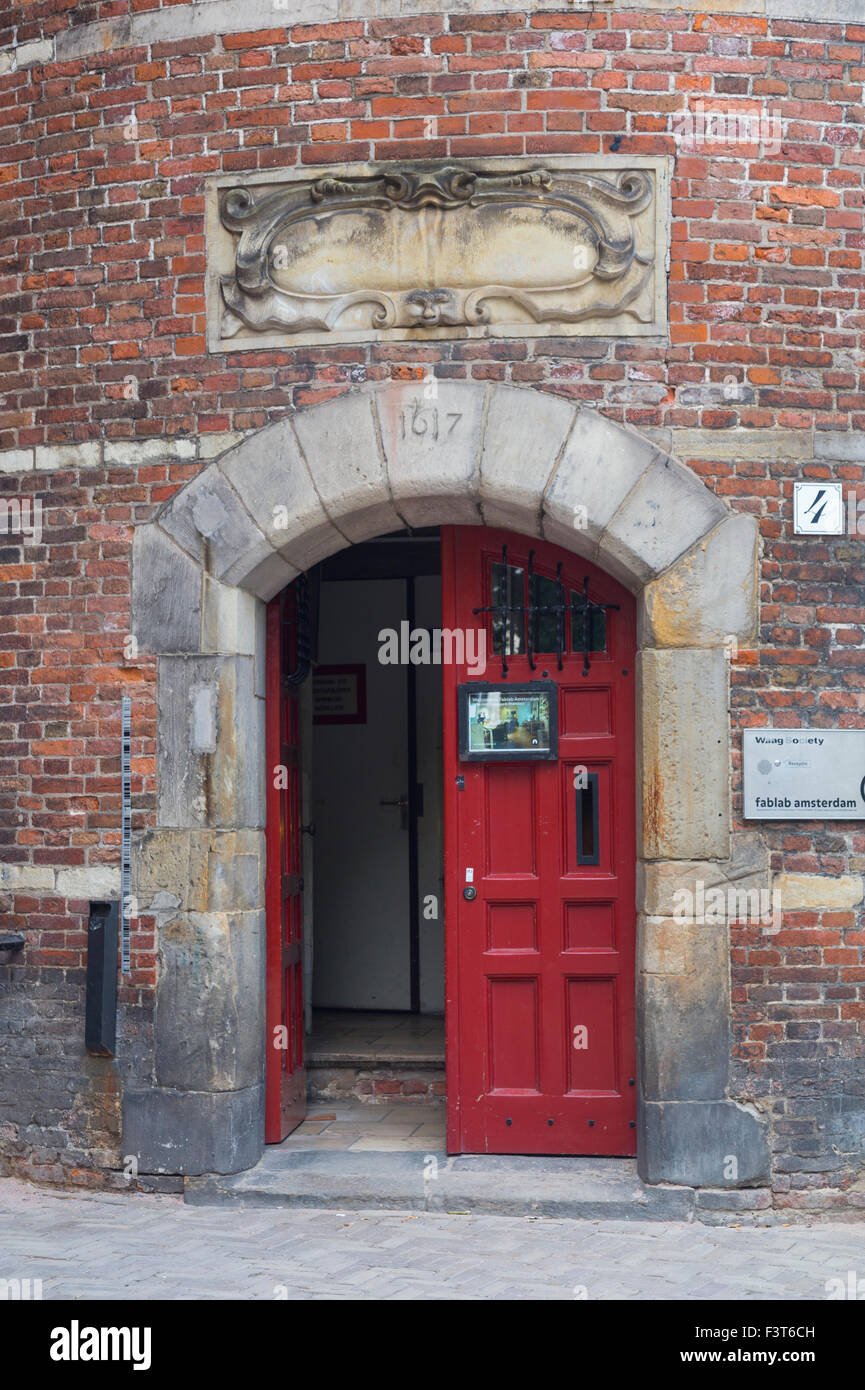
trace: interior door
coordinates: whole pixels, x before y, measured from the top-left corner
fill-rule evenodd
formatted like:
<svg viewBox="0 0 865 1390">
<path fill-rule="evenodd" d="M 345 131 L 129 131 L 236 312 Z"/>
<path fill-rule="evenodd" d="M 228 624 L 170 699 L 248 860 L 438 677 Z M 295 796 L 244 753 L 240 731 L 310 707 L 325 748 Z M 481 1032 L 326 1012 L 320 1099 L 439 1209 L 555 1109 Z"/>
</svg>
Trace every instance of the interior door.
<svg viewBox="0 0 865 1390">
<path fill-rule="evenodd" d="M 317 716 L 313 732 L 315 855 L 315 923 L 314 1008 L 405 1011 L 412 1009 L 411 939 L 409 925 L 409 799 L 407 666 L 398 661 L 380 661 L 382 631 L 399 634 L 406 617 L 406 584 L 401 578 L 322 582 L 320 596 L 318 671 L 352 668 L 365 691 L 364 707 L 347 720 Z"/>
<path fill-rule="evenodd" d="M 268 604 L 266 619 L 266 748 L 267 781 L 266 872 L 266 1073 L 265 1138 L 268 1143 L 280 1143 L 304 1118 L 306 1111 L 306 1082 L 304 1058 L 303 962 L 302 953 L 302 891 L 300 725 L 298 689 L 293 680 L 303 674 L 302 628 L 305 593 L 303 581 L 299 579 Z"/>
<path fill-rule="evenodd" d="M 635 949 L 634 602 L 630 593 L 586 560 L 542 542 L 484 528 L 442 528 L 443 628 L 486 631 L 487 669 L 472 673 L 466 663 L 444 665 L 448 1150 L 458 1152 L 628 1155 L 635 1153 L 634 953 Z M 558 755 L 547 761 L 518 760 L 519 721 L 512 711 L 492 733 L 481 762 L 459 759 L 458 688 L 466 683 L 514 687 L 550 682 L 558 720 Z"/>
</svg>

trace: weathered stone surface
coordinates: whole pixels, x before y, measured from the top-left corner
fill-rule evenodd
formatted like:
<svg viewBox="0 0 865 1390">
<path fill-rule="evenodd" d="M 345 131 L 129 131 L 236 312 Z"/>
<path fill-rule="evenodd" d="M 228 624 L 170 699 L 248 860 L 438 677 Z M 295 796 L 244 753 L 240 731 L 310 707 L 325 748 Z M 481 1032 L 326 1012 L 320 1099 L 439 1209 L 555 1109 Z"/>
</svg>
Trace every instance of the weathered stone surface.
<svg viewBox="0 0 865 1390">
<path fill-rule="evenodd" d="M 254 691 L 255 695 L 263 699 L 266 695 L 266 664 L 267 644 L 266 621 L 267 610 L 264 602 L 258 600 L 256 604 L 255 617 L 255 648 Z"/>
<path fill-rule="evenodd" d="M 18 69 L 35 65 L 51 63 L 54 57 L 54 45 L 52 39 L 44 39 L 18 45 L 14 50 L 15 62 Z"/>
<path fill-rule="evenodd" d="M 196 1091 L 238 1090 L 263 1081 L 265 1036 L 264 1021 L 264 911 L 239 912 L 182 913 L 161 928 L 158 944 L 160 967 L 157 995 L 156 1074 L 158 1085 Z"/>
<path fill-rule="evenodd" d="M 649 1183 L 665 1182 L 694 1187 L 731 1188 L 763 1184 L 769 1181 L 770 1157 L 767 1120 L 752 1107 L 746 1107 L 727 1100 L 714 1101 L 644 1102 L 638 1106 L 638 1167 L 641 1178 Z M 726 1175 L 735 1171 L 735 1177 Z"/>
<path fill-rule="evenodd" d="M 286 419 L 246 440 L 220 460 L 219 466 L 275 551 L 292 550 L 291 569 L 305 570 L 345 544 L 342 535 L 328 518 L 320 501 L 290 421 Z"/>
<path fill-rule="evenodd" d="M 862 902 L 864 888 L 862 875 L 818 875 L 794 873 L 777 873 L 773 879 L 773 888 L 778 894 L 782 909 L 792 911 L 821 909 L 849 910 Z"/>
<path fill-rule="evenodd" d="M 156 525 L 136 526 L 133 538 L 132 567 L 132 631 L 142 648 L 158 653 L 198 651 L 200 641 L 202 572 L 198 564 Z"/>
<path fill-rule="evenodd" d="M 728 517 L 684 555 L 667 571 L 644 589 L 638 608 L 640 646 L 675 647 L 716 646 L 731 637 L 742 644 L 753 640 L 757 622 L 757 585 L 759 526 L 757 519 L 749 514 L 735 514 Z"/>
<path fill-rule="evenodd" d="M 679 459 L 732 460 L 795 458 L 813 458 L 814 443 L 812 431 L 771 428 L 707 429 L 676 428 L 673 432 L 673 453 Z"/>
<path fill-rule="evenodd" d="M 265 848 L 263 831 L 244 830 L 235 832 L 222 832 L 211 835 L 207 860 L 207 889 L 206 906 L 208 911 L 231 913 L 240 911 L 249 912 L 259 909 L 264 903 Z"/>
<path fill-rule="evenodd" d="M 642 820 L 642 856 L 647 859 L 728 859 L 730 851 L 728 681 L 724 652 L 710 649 L 645 650 L 637 656 L 639 713 L 638 766 L 641 770 Z"/>
<path fill-rule="evenodd" d="M 170 894 L 178 910 L 202 913 L 208 912 L 251 911 L 263 908 L 265 855 L 263 831 L 257 830 L 220 831 L 216 830 L 190 831 L 180 829 L 150 831 L 133 848 L 134 891 L 145 908 L 160 894 Z"/>
<path fill-rule="evenodd" d="M 155 1088 L 147 1090 L 126 1090 L 123 1102 L 123 1154 L 136 1157 L 141 1173 L 178 1173 L 192 1176 L 208 1173 L 231 1173 L 253 1166 L 261 1156 L 264 1146 L 264 1085 L 258 1084 L 244 1089 L 215 1092 L 200 1092 Z"/>
<path fill-rule="evenodd" d="M 293 425 L 325 511 L 346 538 L 355 543 L 402 528 L 403 522 L 390 497 L 384 463 L 376 431 L 372 400 L 368 392 L 338 397 L 295 414 Z"/>
<path fill-rule="evenodd" d="M 55 890 L 58 896 L 82 900 L 119 899 L 121 886 L 119 868 L 106 865 L 96 865 L 84 867 L 62 868 L 57 871 Z"/>
<path fill-rule="evenodd" d="M 70 469 L 98 467 L 102 460 L 102 445 L 97 441 L 89 441 L 84 443 L 39 446 L 35 447 L 35 470 L 40 471 L 56 471 L 62 469 Z"/>
<path fill-rule="evenodd" d="M 30 472 L 34 470 L 34 449 L 16 449 L 0 451 L 0 473 Z"/>
<path fill-rule="evenodd" d="M 13 892 L 23 892 L 29 890 L 42 891 L 46 890 L 50 892 L 54 890 L 56 870 L 52 867 L 44 865 L 0 863 L 0 887 Z"/>
<path fill-rule="evenodd" d="M 431 383 L 417 383 L 391 387 L 376 398 L 381 435 L 391 495 L 407 525 L 418 527 L 440 523 L 445 512 L 449 523 L 475 525 L 482 523 L 478 500 L 480 442 L 486 392 L 471 384 L 435 380 Z"/>
<path fill-rule="evenodd" d="M 719 886 L 725 893 L 732 887 L 737 894 L 767 891 L 769 886 L 769 852 L 760 831 L 740 832 L 733 834 L 730 859 L 719 861 L 681 861 L 639 863 L 637 874 L 637 902 L 640 910 L 657 917 L 670 916 L 682 900 L 675 896 L 683 890 L 696 897 L 696 884 L 703 883 L 705 892 Z"/>
<path fill-rule="evenodd" d="M 546 539 L 594 559 L 601 535 L 620 506 L 658 455 L 657 449 L 639 434 L 618 425 L 592 410 L 583 408 L 579 414 L 548 488 L 543 502 L 543 533 Z"/>
<path fill-rule="evenodd" d="M 106 466 L 139 467 L 169 462 L 189 462 L 196 457 L 196 443 L 193 439 L 169 436 L 161 436 L 153 439 L 131 441 L 123 440 L 106 440 L 104 446 L 104 462 Z"/>
<path fill-rule="evenodd" d="M 158 523 L 185 550 L 219 580 L 230 585 L 241 585 L 263 598 L 270 598 L 290 581 L 295 572 L 278 556 L 218 467 L 212 464 L 182 489 L 159 514 Z"/>
<path fill-rule="evenodd" d="M 198 441 L 198 457 L 202 460 L 210 460 L 219 457 L 243 442 L 245 438 L 252 438 L 258 431 L 246 432 L 237 430 L 233 431 L 217 432 L 200 435 Z"/>
<path fill-rule="evenodd" d="M 838 432 L 817 430 L 814 436 L 814 458 L 839 462 L 851 462 L 858 463 L 865 462 L 865 435 L 860 431 Z"/>
<path fill-rule="evenodd" d="M 667 917 L 651 916 L 639 912 L 637 924 L 638 959 L 638 971 L 644 974 L 684 974 L 687 964 L 687 941 L 680 924 Z"/>
<path fill-rule="evenodd" d="M 682 554 L 724 520 L 728 514 L 722 501 L 709 491 L 691 471 L 668 456 L 658 455 L 613 516 L 602 534 L 598 549 L 598 563 L 607 571 L 624 582 L 637 580 L 645 582 L 660 574 Z"/>
<path fill-rule="evenodd" d="M 534 535 L 540 535 L 541 502 L 557 461 L 575 420 L 575 409 L 570 403 L 547 393 L 534 392 L 498 385 L 492 388 L 487 408 L 480 464 L 480 498 L 484 520 L 487 525 Z"/>
<path fill-rule="evenodd" d="M 211 182 L 206 189 L 208 347 L 231 352 L 305 343 L 328 347 L 351 341 L 429 341 L 444 338 L 547 337 L 552 320 L 562 338 L 646 335 L 666 330 L 665 260 L 669 169 L 663 157 L 607 153 L 594 163 L 589 157 L 548 154 L 541 164 L 534 158 L 443 161 L 368 163 L 339 171 L 337 188 L 312 167 L 275 169 L 227 190 Z"/>
<path fill-rule="evenodd" d="M 215 653 L 255 655 L 256 633 L 256 611 L 260 604 L 253 594 L 244 589 L 223 585 L 205 573 L 203 577 L 203 609 L 200 650 L 204 653 Z"/>
<path fill-rule="evenodd" d="M 711 1100 L 724 1098 L 730 1059 L 730 1026 L 729 941 L 727 927 L 665 921 L 658 935 L 661 940 L 678 938 L 682 946 L 681 958 L 668 963 L 684 966 L 669 973 L 641 974 L 638 978 L 638 1014 L 645 1023 L 638 1037 L 643 1083 L 643 1096 L 648 1100 Z"/>
<path fill-rule="evenodd" d="M 132 867 L 132 883 L 133 891 L 145 908 L 157 894 L 167 892 L 176 896 L 178 905 L 185 909 L 193 906 L 191 895 L 194 886 L 190 870 L 190 851 L 193 838 L 186 829 L 161 829 L 147 831 L 139 840 L 133 840 Z"/>
<path fill-rule="evenodd" d="M 157 797 L 159 824 L 162 828 L 235 827 L 264 825 L 264 705 L 253 693 L 253 659 L 249 657 L 168 657 L 160 659 L 157 688 L 157 710 L 161 728 L 157 759 Z"/>
</svg>

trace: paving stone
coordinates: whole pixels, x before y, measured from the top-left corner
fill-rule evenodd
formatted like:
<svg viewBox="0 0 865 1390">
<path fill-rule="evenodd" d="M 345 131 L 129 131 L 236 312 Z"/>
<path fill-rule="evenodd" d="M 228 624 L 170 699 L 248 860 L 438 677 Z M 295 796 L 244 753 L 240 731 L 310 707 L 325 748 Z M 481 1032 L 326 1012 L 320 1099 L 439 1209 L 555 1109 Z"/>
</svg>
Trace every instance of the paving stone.
<svg viewBox="0 0 865 1390">
<path fill-rule="evenodd" d="M 698 1226 L 681 1222 L 639 1223 L 475 1215 L 455 1217 L 443 1213 L 286 1208 L 259 1213 L 248 1209 L 191 1207 L 170 1196 L 58 1193 L 0 1179 L 0 1278 L 42 1278 L 45 1299 L 274 1299 L 277 1285 L 293 1300 L 415 1300 L 422 1299 L 574 1301 L 574 1288 L 585 1286 L 589 1301 L 711 1299 L 801 1301 L 826 1298 L 825 1281 L 836 1271 L 865 1270 L 865 1223 L 752 1228 Z"/>
</svg>

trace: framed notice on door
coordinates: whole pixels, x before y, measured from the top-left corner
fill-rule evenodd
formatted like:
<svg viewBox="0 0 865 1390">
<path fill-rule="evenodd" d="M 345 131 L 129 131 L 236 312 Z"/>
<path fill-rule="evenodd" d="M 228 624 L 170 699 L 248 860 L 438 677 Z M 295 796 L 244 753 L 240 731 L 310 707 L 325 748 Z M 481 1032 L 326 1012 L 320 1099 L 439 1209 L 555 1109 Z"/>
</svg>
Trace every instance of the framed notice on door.
<svg viewBox="0 0 865 1390">
<path fill-rule="evenodd" d="M 313 670 L 313 723 L 317 725 L 366 724 L 366 695 L 365 664 L 347 665 L 320 665 Z"/>
<path fill-rule="evenodd" d="M 557 691 L 554 683 L 540 681 L 524 684 L 483 685 L 472 682 L 459 685 L 459 756 L 462 761 L 551 760 L 557 758 Z"/>
</svg>

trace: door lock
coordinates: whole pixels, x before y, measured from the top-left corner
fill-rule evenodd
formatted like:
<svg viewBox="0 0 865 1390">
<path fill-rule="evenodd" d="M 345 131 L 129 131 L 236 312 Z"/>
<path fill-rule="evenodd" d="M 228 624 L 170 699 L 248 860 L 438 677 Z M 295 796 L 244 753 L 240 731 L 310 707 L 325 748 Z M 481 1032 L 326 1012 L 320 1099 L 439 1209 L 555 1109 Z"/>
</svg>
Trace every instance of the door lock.
<svg viewBox="0 0 865 1390">
<path fill-rule="evenodd" d="M 469 885 L 463 888 L 463 896 L 465 900 L 470 901 L 474 900 L 477 896 L 477 890 L 473 885 Z"/>
</svg>

